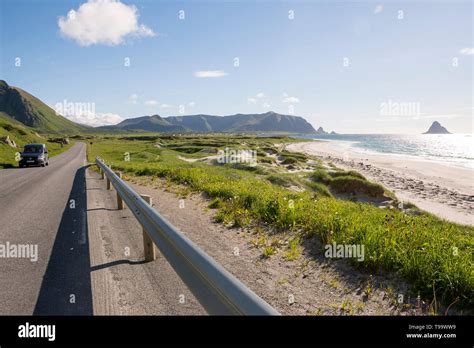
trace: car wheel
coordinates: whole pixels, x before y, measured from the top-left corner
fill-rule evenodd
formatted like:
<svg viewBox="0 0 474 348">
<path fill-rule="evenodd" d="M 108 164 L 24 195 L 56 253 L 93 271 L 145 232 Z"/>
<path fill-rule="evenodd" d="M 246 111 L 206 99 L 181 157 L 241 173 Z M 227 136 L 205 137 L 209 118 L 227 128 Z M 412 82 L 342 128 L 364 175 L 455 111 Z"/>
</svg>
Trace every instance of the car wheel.
<svg viewBox="0 0 474 348">
<path fill-rule="evenodd" d="M 46 162 L 46 166 L 49 166 L 49 162 L 50 161 Z"/>
<path fill-rule="evenodd" d="M 41 167 L 45 167 L 45 166 L 44 162 L 42 165 L 41 163 Z"/>
</svg>

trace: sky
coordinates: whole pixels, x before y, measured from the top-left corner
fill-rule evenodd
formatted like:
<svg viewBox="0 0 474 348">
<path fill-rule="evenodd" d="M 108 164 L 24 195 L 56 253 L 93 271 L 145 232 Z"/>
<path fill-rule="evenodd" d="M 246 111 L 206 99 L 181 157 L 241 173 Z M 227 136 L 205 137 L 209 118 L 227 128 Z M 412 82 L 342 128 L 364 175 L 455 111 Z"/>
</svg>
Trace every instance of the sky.
<svg viewBox="0 0 474 348">
<path fill-rule="evenodd" d="M 425 131 L 435 119 L 452 132 L 473 133 L 473 5 L 471 0 L 421 1 L 195 1 L 88 0 L 73 1 L 55 0 L 0 0 L 0 78 L 33 94 L 69 118 L 90 125 L 114 124 L 126 118 L 157 114 L 162 116 L 199 114 L 228 115 L 239 113 L 261 113 L 269 111 L 305 117 L 313 126 L 342 133 L 419 133 Z"/>
</svg>

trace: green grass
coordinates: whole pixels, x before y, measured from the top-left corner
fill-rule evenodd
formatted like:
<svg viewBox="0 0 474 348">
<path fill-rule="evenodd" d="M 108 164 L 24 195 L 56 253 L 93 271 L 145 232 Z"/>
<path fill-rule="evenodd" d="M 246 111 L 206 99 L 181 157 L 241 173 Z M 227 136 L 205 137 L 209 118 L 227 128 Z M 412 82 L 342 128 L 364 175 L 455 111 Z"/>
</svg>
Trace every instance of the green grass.
<svg viewBox="0 0 474 348">
<path fill-rule="evenodd" d="M 295 237 L 290 240 L 288 245 L 288 249 L 285 253 L 284 256 L 287 260 L 291 261 L 296 260 L 300 257 L 301 253 L 300 237 Z"/>
<path fill-rule="evenodd" d="M 266 246 L 263 250 L 262 257 L 264 258 L 268 258 L 270 257 L 276 253 L 276 249 L 273 246 L 269 245 L 270 246 Z"/>
<path fill-rule="evenodd" d="M 361 179 L 362 180 L 366 180 L 366 178 L 361 174 L 353 170 L 349 171 L 335 170 L 337 171 L 333 171 L 329 172 L 330 177 L 335 178 L 343 176 L 348 176 Z"/>
<path fill-rule="evenodd" d="M 271 225 L 282 233 L 292 231 L 301 240 L 318 237 L 323 243 L 360 244 L 365 245 L 365 258 L 363 262 L 350 259 L 354 267 L 372 272 L 395 272 L 411 283 L 414 290 L 426 298 L 432 298 L 434 287 L 437 300 L 447 304 L 459 299 L 457 305 L 472 309 L 474 296 L 474 275 L 472 261 L 474 238 L 474 228 L 447 222 L 427 213 L 419 215 L 407 215 L 397 209 L 381 209 L 369 204 L 336 199 L 325 188 L 325 181 L 332 187 L 344 187 L 348 190 L 367 190 L 371 194 L 378 193 L 378 187 L 371 188 L 371 183 L 352 173 L 341 175 L 322 170 L 314 172 L 311 178 L 317 186 L 303 192 L 293 192 L 284 187 L 287 183 L 277 180 L 268 180 L 268 175 L 226 166 L 217 166 L 199 162 L 190 163 L 177 159 L 181 152 L 164 148 L 158 149 L 153 146 L 157 141 L 128 141 L 121 139 L 97 140 L 89 147 L 90 161 L 98 154 L 116 169 L 135 175 L 144 175 L 160 177 L 177 184 L 184 185 L 193 191 L 205 193 L 211 200 L 211 205 L 218 209 L 215 220 L 236 226 L 244 226 L 255 223 Z M 281 143 L 281 139 L 271 139 L 245 138 L 249 148 L 268 146 L 274 149 L 274 144 Z M 214 141 L 220 145 L 229 143 L 240 144 L 245 140 L 237 137 L 201 137 L 202 142 Z M 160 138 L 159 142 L 170 143 L 189 141 L 195 143 L 195 139 Z M 131 161 L 126 163 L 123 159 L 123 152 L 131 153 Z M 155 161 L 148 154 L 160 156 Z M 269 256 L 272 252 L 268 250 L 263 252 Z M 302 180 L 295 176 L 293 180 Z"/>
<path fill-rule="evenodd" d="M 275 174 L 271 174 L 266 177 L 267 180 L 273 184 L 276 185 L 284 187 L 297 186 L 298 182 L 293 176 L 289 175 Z"/>
<path fill-rule="evenodd" d="M 217 209 L 222 207 L 222 202 L 219 198 L 215 198 L 209 203 L 208 207 L 212 209 Z"/>
</svg>

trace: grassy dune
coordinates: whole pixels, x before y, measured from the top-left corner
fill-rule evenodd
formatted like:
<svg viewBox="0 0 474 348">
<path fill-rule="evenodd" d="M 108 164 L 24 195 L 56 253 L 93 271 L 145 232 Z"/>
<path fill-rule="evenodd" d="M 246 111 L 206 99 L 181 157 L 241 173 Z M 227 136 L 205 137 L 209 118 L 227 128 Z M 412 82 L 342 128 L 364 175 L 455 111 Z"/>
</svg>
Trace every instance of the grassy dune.
<svg viewBox="0 0 474 348">
<path fill-rule="evenodd" d="M 187 138 L 173 137 L 122 139 L 111 137 L 107 139 L 97 138 L 89 146 L 90 162 L 97 155 L 102 157 L 116 169 L 135 175 L 157 176 L 187 187 L 191 191 L 202 192 L 212 199 L 210 207 L 217 209 L 216 220 L 238 226 L 265 224 L 273 226 L 283 233 L 290 231 L 295 236 L 287 253 L 291 253 L 296 243 L 313 238 L 319 238 L 323 243 L 362 244 L 366 247 L 364 262 L 348 259 L 354 266 L 372 272 L 396 272 L 412 284 L 415 294 L 419 293 L 423 298 L 430 299 L 435 295 L 437 301 L 448 305 L 454 302 L 461 307 L 472 309 L 474 296 L 474 277 L 472 259 L 474 228 L 447 222 L 427 213 L 419 211 L 412 215 L 396 208 L 382 209 L 371 204 L 334 198 L 334 193 L 360 193 L 375 197 L 383 195 L 395 197 L 379 185 L 369 182 L 357 172 L 345 172 L 335 168 L 324 168 L 313 158 L 314 170 L 291 173 L 289 169 L 307 169 L 310 159 L 303 154 L 286 153 L 279 144 L 292 141 L 288 138 L 261 138 L 216 136 Z M 253 149 L 257 151 L 259 164 L 255 167 L 231 164 L 218 165 L 205 159 L 217 150 L 225 147 Z M 263 256 L 270 257 L 273 252 L 266 247 Z M 130 161 L 124 161 L 124 153 L 130 154 Z"/>
</svg>

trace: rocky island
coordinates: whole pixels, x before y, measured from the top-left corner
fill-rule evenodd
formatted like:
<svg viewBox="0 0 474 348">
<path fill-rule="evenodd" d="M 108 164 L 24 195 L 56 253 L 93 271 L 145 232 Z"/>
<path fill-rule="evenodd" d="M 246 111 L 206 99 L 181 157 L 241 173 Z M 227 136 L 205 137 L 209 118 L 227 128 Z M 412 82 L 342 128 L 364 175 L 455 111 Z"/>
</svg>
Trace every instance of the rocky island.
<svg viewBox="0 0 474 348">
<path fill-rule="evenodd" d="M 450 132 L 437 121 L 434 121 L 428 130 L 428 131 L 422 134 L 451 134 Z"/>
</svg>

